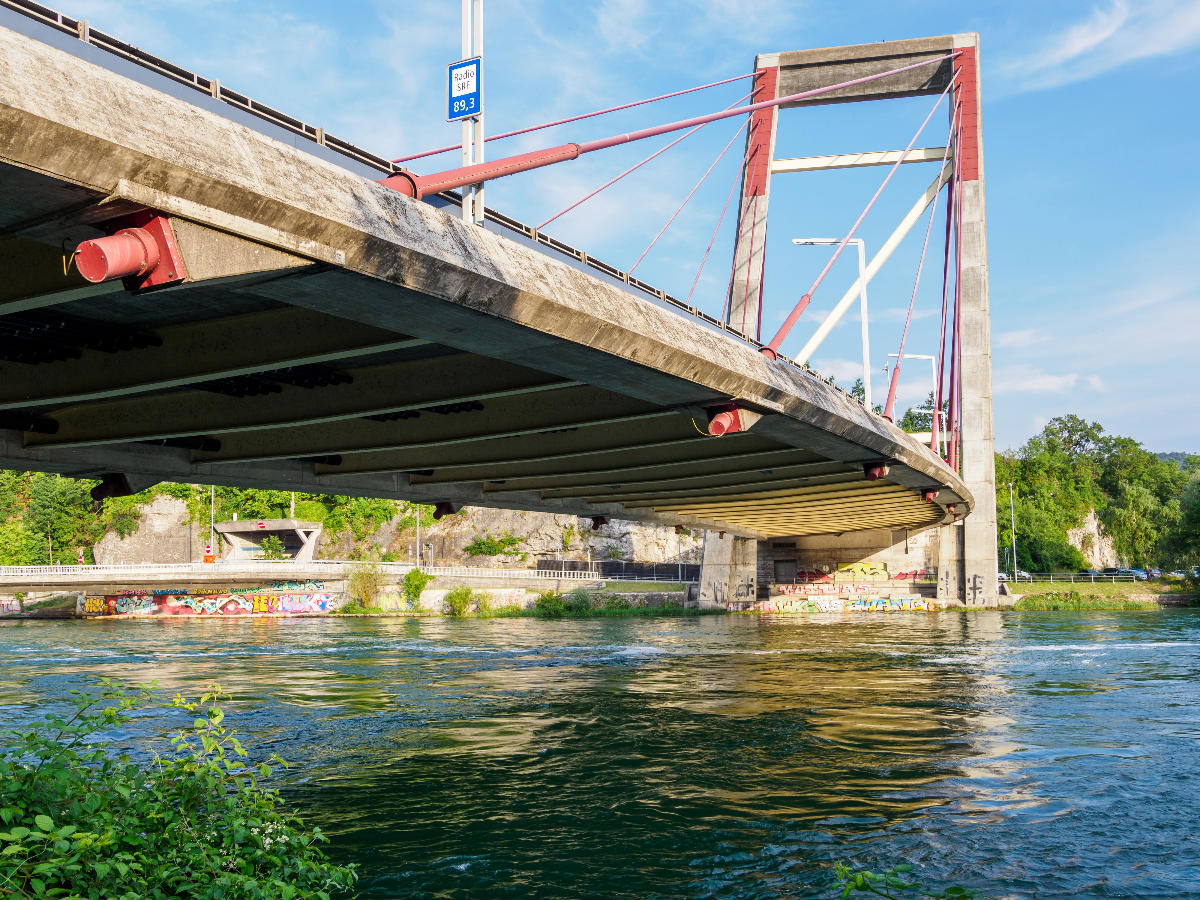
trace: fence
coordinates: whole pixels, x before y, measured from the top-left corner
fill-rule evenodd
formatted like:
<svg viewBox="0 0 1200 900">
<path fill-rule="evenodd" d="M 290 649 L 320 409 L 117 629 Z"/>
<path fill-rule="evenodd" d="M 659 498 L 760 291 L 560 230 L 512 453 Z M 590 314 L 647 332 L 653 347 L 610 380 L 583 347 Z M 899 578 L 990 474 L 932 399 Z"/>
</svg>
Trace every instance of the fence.
<svg viewBox="0 0 1200 900">
<path fill-rule="evenodd" d="M 611 581 L 658 581 L 675 583 L 699 581 L 701 568 L 700 564 L 658 563 L 635 563 L 616 560 L 596 560 L 591 562 L 584 560 L 538 559 L 537 564 L 538 572 L 591 572 L 593 577 Z"/>
<path fill-rule="evenodd" d="M 23 579 L 46 576 L 75 576 L 75 580 L 90 580 L 99 577 L 131 578 L 161 575 L 203 575 L 215 577 L 258 575 L 290 580 L 299 575 L 307 576 L 314 575 L 340 576 L 369 563 L 325 560 L 307 562 L 254 560 L 231 563 L 212 563 L 85 565 L 0 566 L 0 585 L 6 579 Z M 437 577 L 508 579 L 537 578 L 548 580 L 598 580 L 598 575 L 592 571 L 515 569 L 457 566 L 421 566 L 422 571 Z M 416 567 L 409 563 L 373 563 L 386 574 L 401 577 Z"/>
<path fill-rule="evenodd" d="M 1021 573 L 1016 580 L 1017 583 L 1045 582 L 1054 583 L 1128 583 L 1149 580 L 1145 577 L 1129 574 L 1091 574 L 1060 572 L 1058 573 Z M 1014 582 L 1011 573 L 1001 572 L 1000 577 L 1002 581 Z"/>
</svg>

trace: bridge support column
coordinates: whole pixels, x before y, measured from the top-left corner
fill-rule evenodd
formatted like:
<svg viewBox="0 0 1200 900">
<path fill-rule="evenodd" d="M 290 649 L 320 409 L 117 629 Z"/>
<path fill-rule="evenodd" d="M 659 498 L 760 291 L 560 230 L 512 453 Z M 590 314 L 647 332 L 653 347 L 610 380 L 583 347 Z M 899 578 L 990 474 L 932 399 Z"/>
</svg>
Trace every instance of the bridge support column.
<svg viewBox="0 0 1200 900">
<path fill-rule="evenodd" d="M 755 539 L 742 538 L 715 532 L 707 532 L 705 539 L 700 578 L 699 604 L 701 608 L 726 607 L 729 603 L 752 602 L 757 596 L 758 543 Z"/>
<path fill-rule="evenodd" d="M 985 200 L 981 128 L 979 108 L 978 35 L 968 34 L 955 36 L 955 48 L 962 51 L 956 62 L 961 81 L 958 92 L 962 105 L 961 180 L 962 224 L 961 313 L 961 391 L 962 477 L 976 500 L 974 508 L 960 526 L 953 526 L 950 530 L 961 530 L 962 587 L 959 596 L 970 606 L 994 605 L 997 598 L 997 534 L 988 275 Z"/>
</svg>

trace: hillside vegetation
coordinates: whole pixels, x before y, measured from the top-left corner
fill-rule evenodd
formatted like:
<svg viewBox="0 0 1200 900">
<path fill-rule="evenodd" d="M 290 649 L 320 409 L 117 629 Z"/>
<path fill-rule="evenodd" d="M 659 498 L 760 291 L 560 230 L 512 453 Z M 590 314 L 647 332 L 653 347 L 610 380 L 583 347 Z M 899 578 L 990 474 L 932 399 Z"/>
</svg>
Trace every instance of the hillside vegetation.
<svg viewBox="0 0 1200 900">
<path fill-rule="evenodd" d="M 1034 572 L 1074 570 L 1085 566 L 1084 556 L 1067 540 L 1067 529 L 1080 527 L 1090 510 L 1094 510 L 1105 532 L 1113 541 L 1121 558 L 1133 566 L 1194 564 L 1200 560 L 1200 455 L 1174 454 L 1165 459 L 1148 451 L 1133 438 L 1108 435 L 1099 424 L 1070 415 L 1053 419 L 1044 429 L 1015 452 L 996 454 L 997 512 L 1002 560 L 1011 540 L 1008 482 L 1013 484 L 1019 567 Z"/>
</svg>

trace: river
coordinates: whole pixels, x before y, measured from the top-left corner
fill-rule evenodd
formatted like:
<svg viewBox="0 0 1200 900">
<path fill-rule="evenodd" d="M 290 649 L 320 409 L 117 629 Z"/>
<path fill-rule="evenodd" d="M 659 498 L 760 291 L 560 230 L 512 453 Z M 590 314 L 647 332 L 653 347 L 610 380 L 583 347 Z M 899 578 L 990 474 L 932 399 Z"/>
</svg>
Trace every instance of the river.
<svg viewBox="0 0 1200 900">
<path fill-rule="evenodd" d="M 99 674 L 195 693 L 214 680 L 235 694 L 228 719 L 259 748 L 292 760 L 284 793 L 333 837 L 332 855 L 361 863 L 363 897 L 478 898 L 827 898 L 835 860 L 873 867 L 908 861 L 929 884 L 975 886 L 991 897 L 1200 897 L 1195 821 L 1200 804 L 1200 613 L 1180 610 L 1142 613 L 945 613 L 763 619 L 747 616 L 569 621 L 404 619 L 244 619 L 4 623 L 0 628 L 0 703 L 7 723 L 32 716 Z M 167 723 L 144 718 L 127 738 L 134 742 Z"/>
</svg>

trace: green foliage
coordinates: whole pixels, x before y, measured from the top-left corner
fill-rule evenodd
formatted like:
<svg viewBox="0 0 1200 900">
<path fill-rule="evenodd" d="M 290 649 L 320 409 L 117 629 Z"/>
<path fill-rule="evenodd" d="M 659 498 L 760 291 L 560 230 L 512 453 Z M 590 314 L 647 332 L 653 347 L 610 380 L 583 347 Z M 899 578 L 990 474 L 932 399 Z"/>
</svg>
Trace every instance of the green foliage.
<svg viewBox="0 0 1200 900">
<path fill-rule="evenodd" d="M 576 524 L 567 524 L 562 527 L 562 539 L 564 550 L 569 551 L 577 531 Z"/>
<path fill-rule="evenodd" d="M 562 618 L 568 610 L 564 600 L 562 594 L 556 591 L 547 591 L 537 597 L 534 607 L 536 616 L 543 618 Z"/>
<path fill-rule="evenodd" d="M 1052 420 L 1043 431 L 1014 454 L 997 454 L 997 508 L 1001 552 L 1012 545 L 1006 484 L 1014 483 L 1018 565 L 1029 571 L 1060 571 L 1084 567 L 1084 557 L 1067 542 L 1066 530 L 1081 526 L 1090 510 L 1095 510 L 1106 534 L 1112 538 L 1120 556 L 1134 566 L 1143 566 L 1184 552 L 1184 504 L 1179 500 L 1189 476 L 1179 465 L 1152 454 L 1131 438 L 1106 435 L 1100 425 L 1069 415 Z"/>
<path fill-rule="evenodd" d="M 0 524 L 0 565 L 34 565 L 39 563 L 47 554 L 43 536 L 33 533 L 20 520 Z"/>
<path fill-rule="evenodd" d="M 633 609 L 633 604 L 630 599 L 614 594 L 610 594 L 604 597 L 603 605 L 603 609 L 610 611 L 623 611 Z"/>
<path fill-rule="evenodd" d="M 909 433 L 924 433 L 932 431 L 933 419 L 933 412 L 935 405 L 933 394 L 931 391 L 924 402 L 918 407 L 908 409 L 898 423 L 898 427 L 902 430 Z M 943 401 L 943 413 L 947 412 L 947 404 Z"/>
<path fill-rule="evenodd" d="M 1016 601 L 1014 608 L 1019 611 L 1046 611 L 1065 610 L 1069 611 L 1090 610 L 1107 610 L 1158 609 L 1155 604 L 1120 597 L 1089 595 L 1085 596 L 1076 591 L 1059 592 L 1051 591 L 1042 594 L 1023 596 Z"/>
<path fill-rule="evenodd" d="M 402 581 L 402 590 L 411 609 L 418 606 L 422 594 L 429 582 L 433 580 L 433 576 L 414 568 L 405 575 Z"/>
<path fill-rule="evenodd" d="M 324 522 L 329 514 L 329 508 L 318 500 L 314 499 L 297 499 L 294 516 L 297 520 L 304 521 Z"/>
<path fill-rule="evenodd" d="M 593 598 L 591 594 L 587 589 L 581 587 L 573 590 L 567 594 L 564 600 L 564 604 L 567 611 L 573 614 L 581 614 L 590 612 L 593 608 Z"/>
<path fill-rule="evenodd" d="M 318 845 L 327 840 L 318 828 L 308 828 L 263 781 L 273 772 L 267 760 L 256 762 L 225 724 L 220 702 L 229 698 L 215 687 L 193 704 L 178 696 L 168 702 L 146 689 L 128 690 L 104 681 L 98 695 L 75 694 L 73 715 L 48 714 L 28 729 L 3 729 L 6 748 L 0 757 L 0 885 L 5 896 L 166 900 L 170 898 L 323 898 L 350 888 L 356 880 L 355 868 L 332 865 Z M 191 726 L 153 748 L 153 759 L 142 763 L 115 753 L 103 737 L 106 731 L 122 728 L 137 712 L 154 709 L 183 711 L 195 717 Z"/>
<path fill-rule="evenodd" d="M 615 544 L 611 544 L 608 548 L 608 555 L 611 560 L 622 560 L 622 554 L 619 546 Z"/>
<path fill-rule="evenodd" d="M 452 617 L 462 617 L 469 611 L 472 601 L 472 590 L 466 586 L 459 586 L 448 591 L 444 598 L 445 609 Z"/>
<path fill-rule="evenodd" d="M 489 533 L 482 536 L 476 534 L 475 539 L 464 547 L 464 551 L 470 556 L 488 556 L 493 557 L 501 555 L 517 555 L 521 552 L 517 548 L 526 538 L 514 536 L 507 530 L 495 538 Z"/>
<path fill-rule="evenodd" d="M 354 566 L 347 579 L 347 591 L 353 603 L 364 608 L 374 607 L 379 594 L 384 586 L 384 574 L 379 565 L 374 562 L 367 562 Z"/>
<path fill-rule="evenodd" d="M 845 898 L 852 894 L 862 894 L 899 900 L 903 898 L 936 898 L 940 900 L 966 900 L 975 896 L 975 892 L 957 886 L 939 890 L 932 889 L 911 878 L 912 865 L 897 865 L 878 873 L 862 870 L 854 870 L 840 861 L 835 867 L 835 881 L 833 886 L 841 891 L 840 896 Z"/>
<path fill-rule="evenodd" d="M 262 540 L 260 546 L 262 559 L 275 561 L 279 560 L 283 560 L 287 558 L 287 554 L 282 540 L 277 535 L 269 535 Z"/>
<path fill-rule="evenodd" d="M 493 598 L 491 593 L 487 591 L 481 591 L 473 594 L 478 615 L 483 616 L 487 616 L 491 614 L 493 610 Z"/>
</svg>

